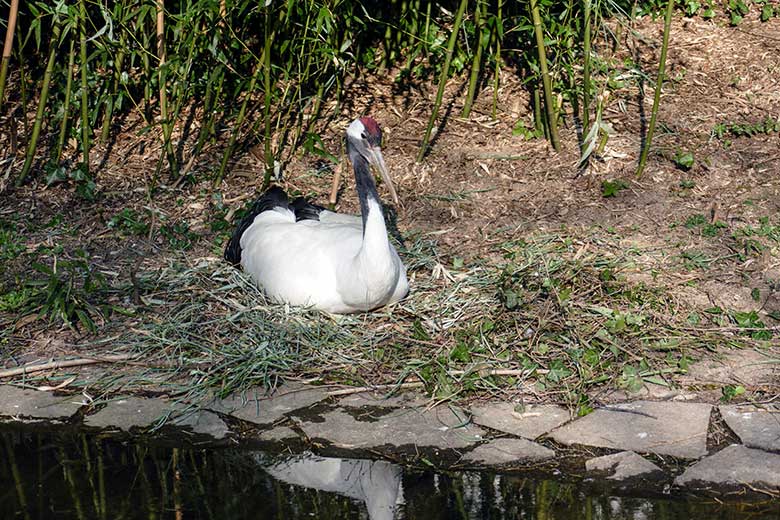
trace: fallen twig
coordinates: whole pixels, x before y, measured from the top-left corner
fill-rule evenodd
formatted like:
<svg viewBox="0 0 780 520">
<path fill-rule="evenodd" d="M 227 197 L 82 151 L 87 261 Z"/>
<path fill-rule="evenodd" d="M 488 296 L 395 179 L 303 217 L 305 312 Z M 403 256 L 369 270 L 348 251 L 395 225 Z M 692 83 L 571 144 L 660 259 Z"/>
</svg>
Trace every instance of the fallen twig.
<svg viewBox="0 0 780 520">
<path fill-rule="evenodd" d="M 42 364 L 30 364 L 20 367 L 0 371 L 0 378 L 3 378 L 49 370 L 54 370 L 62 368 L 87 365 L 101 363 L 110 363 L 130 360 L 138 356 L 135 354 L 119 354 L 117 355 L 111 355 L 96 357 L 53 361 Z"/>
</svg>

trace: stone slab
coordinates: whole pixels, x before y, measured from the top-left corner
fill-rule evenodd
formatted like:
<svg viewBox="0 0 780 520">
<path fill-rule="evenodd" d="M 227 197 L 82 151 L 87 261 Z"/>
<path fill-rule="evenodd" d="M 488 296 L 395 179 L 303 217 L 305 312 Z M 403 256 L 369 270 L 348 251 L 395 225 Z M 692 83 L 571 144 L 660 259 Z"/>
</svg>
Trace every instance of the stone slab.
<svg viewBox="0 0 780 520">
<path fill-rule="evenodd" d="M 231 432 L 226 423 L 216 414 L 207 410 L 197 410 L 190 412 L 183 412 L 183 414 L 175 418 L 170 422 L 173 426 L 185 428 L 196 434 L 208 436 L 216 440 L 222 440 L 228 437 Z"/>
<path fill-rule="evenodd" d="M 739 487 L 748 486 L 758 489 L 771 489 L 776 492 L 780 487 L 780 455 L 746 447 L 741 445 L 731 445 L 716 453 L 701 460 L 687 469 L 684 473 L 675 479 L 675 485 L 697 489 L 706 489 L 714 487 Z"/>
<path fill-rule="evenodd" d="M 364 416 L 357 419 L 343 409 L 336 409 L 326 412 L 318 422 L 298 420 L 300 426 L 309 439 L 322 439 L 338 447 L 349 449 L 366 449 L 387 446 L 401 447 L 406 446 L 429 447 L 445 449 L 461 449 L 474 445 L 482 440 L 485 432 L 476 426 L 468 423 L 466 414 L 453 408 L 438 407 L 427 411 L 414 409 L 390 409 L 388 413 Z"/>
<path fill-rule="evenodd" d="M 388 396 L 386 394 L 371 392 L 362 392 L 360 393 L 346 396 L 338 400 L 338 404 L 343 407 L 356 408 L 370 406 L 406 408 L 413 407 L 425 407 L 431 400 L 420 394 L 412 392 L 405 392 Z"/>
<path fill-rule="evenodd" d="M 759 408 L 753 405 L 725 405 L 719 407 L 720 413 L 727 424 L 746 446 L 771 451 L 780 452 L 780 409 L 769 406 Z"/>
<path fill-rule="evenodd" d="M 328 398 L 328 394 L 323 388 L 295 383 L 287 383 L 270 393 L 261 388 L 246 391 L 242 394 L 215 400 L 205 406 L 209 410 L 230 415 L 237 418 L 260 425 L 270 425 L 289 413 L 315 404 Z"/>
<path fill-rule="evenodd" d="M 217 414 L 204 410 L 187 410 L 181 405 L 164 399 L 154 398 L 127 397 L 109 402 L 106 406 L 96 413 L 85 417 L 84 424 L 90 427 L 106 429 L 113 429 L 129 432 L 135 429 L 146 429 L 154 426 L 166 419 L 168 425 L 187 429 L 196 434 L 206 435 L 218 440 L 224 439 L 230 432 L 227 426 Z"/>
<path fill-rule="evenodd" d="M 295 431 L 288 427 L 284 426 L 278 426 L 270 430 L 261 432 L 259 435 L 259 440 L 269 442 L 281 442 L 295 440 L 300 440 L 299 436 Z"/>
<path fill-rule="evenodd" d="M 662 473 L 661 468 L 632 451 L 625 451 L 617 453 L 586 460 L 586 471 L 589 473 L 595 473 L 600 472 L 609 473 L 608 479 L 613 480 L 625 480 L 637 477 L 648 476 L 658 472 Z"/>
<path fill-rule="evenodd" d="M 526 439 L 518 438 L 500 438 L 478 446 L 464 456 L 461 460 L 487 466 L 502 466 L 512 464 L 519 464 L 547 460 L 555 457 L 555 452 L 546 447 Z"/>
<path fill-rule="evenodd" d="M 172 403 L 165 399 L 130 397 L 112 400 L 103 408 L 96 413 L 85 417 L 84 424 L 89 427 L 118 429 L 127 432 L 135 428 L 147 428 L 152 426 L 172 412 Z"/>
<path fill-rule="evenodd" d="M 570 419 L 570 413 L 565 409 L 555 405 L 524 405 L 520 411 L 514 403 L 489 403 L 482 405 L 472 406 L 471 411 L 475 423 L 479 425 L 528 439 L 535 439 L 561 425 Z"/>
<path fill-rule="evenodd" d="M 581 445 L 659 454 L 688 459 L 693 459 L 706 455 L 706 441 L 712 405 L 699 403 L 637 401 L 599 409 L 588 415 L 565 425 L 553 431 L 550 436 L 558 442 L 568 445 Z"/>
<path fill-rule="evenodd" d="M 83 399 L 80 395 L 55 395 L 49 392 L 21 388 L 10 385 L 0 385 L 0 416 L 6 416 L 14 420 L 30 419 L 35 420 L 53 420 L 62 421 L 70 419 L 79 409 L 84 404 Z"/>
</svg>

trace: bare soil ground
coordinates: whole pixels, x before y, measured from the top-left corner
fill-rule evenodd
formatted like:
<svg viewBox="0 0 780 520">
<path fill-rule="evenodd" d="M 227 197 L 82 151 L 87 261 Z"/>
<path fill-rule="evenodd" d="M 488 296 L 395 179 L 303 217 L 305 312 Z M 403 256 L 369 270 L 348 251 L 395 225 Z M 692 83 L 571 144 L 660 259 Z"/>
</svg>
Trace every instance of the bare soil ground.
<svg viewBox="0 0 780 520">
<path fill-rule="evenodd" d="M 384 154 L 403 202 L 397 210 L 397 226 L 407 241 L 422 238 L 436 242 L 435 261 L 413 271 L 411 306 L 416 305 L 416 285 L 458 283 L 478 270 L 507 263 L 507 250 L 545 235 L 573 241 L 568 259 L 632 257 L 620 272 L 626 283 L 644 284 L 665 294 L 654 313 L 685 313 L 677 318 L 692 325 L 686 335 L 715 334 L 718 339 L 679 355 L 699 361 L 690 366 L 676 358 L 674 371 L 645 370 L 641 385 L 626 384 L 626 369 L 601 384 L 589 378 L 584 391 L 599 400 L 640 394 L 661 397 L 683 394 L 713 400 L 740 387 L 755 400 L 775 399 L 780 388 L 775 368 L 780 360 L 780 133 L 773 131 L 747 136 L 728 132 L 732 125 L 754 126 L 780 118 L 780 20 L 747 20 L 736 28 L 698 19 L 675 19 L 658 125 L 646 173 L 638 180 L 634 174 L 651 107 L 654 81 L 627 81 L 607 101 L 603 119 L 614 129 L 605 148 L 584 171 L 577 170 L 580 137 L 570 113 L 564 119 L 561 152 L 554 152 L 546 141 L 512 134 L 519 118 L 531 124 L 527 92 L 510 68 L 502 70 L 496 120 L 491 117 L 493 91 L 486 85 L 469 120 L 460 119 L 463 83 L 453 79 L 445 96 L 446 119 L 426 160 L 414 162 L 436 88 L 430 85 L 405 86 L 394 82 L 392 72 L 354 81 L 335 121 L 322 133 L 329 150 L 339 150 L 343 129 L 355 115 L 370 113 L 384 126 Z M 228 218 L 256 195 L 264 166 L 253 152 L 240 156 L 218 194 L 208 182 L 163 188 L 151 200 L 145 190 L 159 152 L 159 145 L 129 124 L 111 149 L 94 155 L 101 201 L 89 204 L 64 187 L 45 188 L 38 181 L 3 195 L 0 220 L 24 246 L 15 257 L 7 253 L 0 288 L 7 294 L 41 273 L 31 270 L 31 260 L 52 265 L 54 258 L 75 258 L 79 248 L 112 287 L 107 303 L 136 310 L 129 318 L 115 312 L 97 322 L 97 333 L 74 329 L 15 310 L 0 310 L 0 349 L 5 369 L 36 360 L 92 353 L 109 347 L 110 339 L 166 315 L 166 307 L 147 294 L 138 279 L 175 263 L 193 265 L 205 258 L 215 266 L 227 230 L 212 228 L 227 213 Z M 530 358 L 545 368 L 533 376 L 498 382 L 504 397 L 523 397 L 524 391 L 541 400 L 572 400 L 553 391 L 555 365 L 533 340 L 522 342 L 533 330 L 525 325 L 501 336 L 502 348 L 530 348 L 539 354 Z M 400 311 L 389 327 L 415 345 L 402 367 L 414 356 L 433 358 L 458 344 L 457 333 L 437 334 L 430 305 L 425 314 Z M 635 25 L 636 36 L 620 46 L 613 57 L 635 79 L 638 72 L 654 78 L 660 48 L 661 22 L 644 19 Z M 332 174 L 312 157 L 298 155 L 285 167 L 285 186 L 327 201 Z M 323 380 L 358 384 L 400 381 L 399 373 L 383 373 L 381 362 L 354 374 L 341 368 Z M 148 227 L 136 233 L 107 224 L 125 208 L 145 217 Z M 350 177 L 344 176 L 337 210 L 357 212 Z M 497 309 L 504 309 L 506 295 L 497 287 L 484 291 Z M 695 162 L 684 171 L 674 160 L 689 151 Z M 604 182 L 624 188 L 605 198 Z M 655 354 L 628 352 L 627 357 L 656 359 Z M 366 318 L 363 325 L 382 327 L 382 319 Z M 538 374 L 547 374 L 547 385 L 538 385 Z M 438 345 L 430 351 L 421 348 L 426 342 Z M 37 380 L 62 376 L 52 371 Z M 558 378 L 567 387 L 568 371 Z M 491 316 L 506 316 L 493 309 Z"/>
</svg>

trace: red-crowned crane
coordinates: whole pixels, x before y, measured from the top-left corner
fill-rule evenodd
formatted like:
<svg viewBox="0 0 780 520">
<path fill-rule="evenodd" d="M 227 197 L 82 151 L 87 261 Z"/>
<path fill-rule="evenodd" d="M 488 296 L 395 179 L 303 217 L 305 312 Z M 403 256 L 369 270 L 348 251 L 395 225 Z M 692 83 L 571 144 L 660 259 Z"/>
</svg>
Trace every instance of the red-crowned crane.
<svg viewBox="0 0 780 520">
<path fill-rule="evenodd" d="M 405 267 L 388 238 L 382 206 L 369 165 L 376 166 L 396 205 L 398 198 L 385 165 L 381 150 L 382 133 L 376 121 L 368 116 L 352 121 L 346 132 L 347 152 L 352 163 L 361 210 L 361 216 L 334 213 L 300 198 L 290 201 L 282 188 L 272 187 L 256 201 L 249 213 L 239 224 L 225 250 L 225 257 L 228 262 L 242 267 L 267 296 L 276 301 L 298 306 L 310 306 L 332 313 L 351 313 L 371 310 L 401 300 L 409 291 Z"/>
</svg>

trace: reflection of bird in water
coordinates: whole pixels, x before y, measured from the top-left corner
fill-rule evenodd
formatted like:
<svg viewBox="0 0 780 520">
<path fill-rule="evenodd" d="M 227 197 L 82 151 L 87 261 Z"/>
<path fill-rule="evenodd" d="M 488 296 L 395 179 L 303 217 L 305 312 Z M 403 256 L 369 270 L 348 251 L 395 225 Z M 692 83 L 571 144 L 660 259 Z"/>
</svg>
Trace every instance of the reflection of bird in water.
<svg viewBox="0 0 780 520">
<path fill-rule="evenodd" d="M 403 494 L 401 478 L 403 472 L 399 466 L 383 461 L 376 461 L 353 459 L 324 458 L 310 455 L 291 459 L 263 468 L 272 476 L 287 483 L 339 494 L 365 502 L 371 520 L 393 520 L 397 504 L 403 504 Z"/>
</svg>

